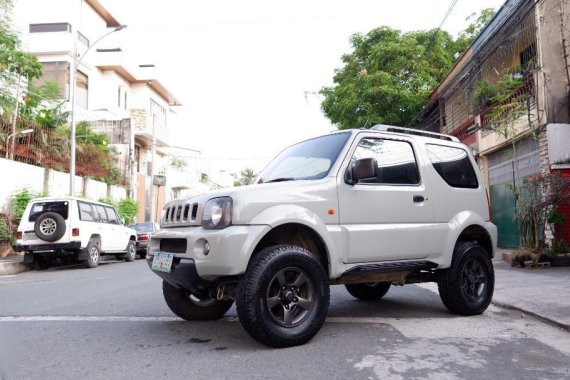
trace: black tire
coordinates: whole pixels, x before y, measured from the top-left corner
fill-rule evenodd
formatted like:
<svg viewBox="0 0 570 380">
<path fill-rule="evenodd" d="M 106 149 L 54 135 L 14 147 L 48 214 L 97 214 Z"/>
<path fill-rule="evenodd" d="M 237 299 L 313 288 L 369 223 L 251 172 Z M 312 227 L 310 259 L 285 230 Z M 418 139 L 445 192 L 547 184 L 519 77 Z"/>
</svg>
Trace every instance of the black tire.
<svg viewBox="0 0 570 380">
<path fill-rule="evenodd" d="M 438 286 L 440 297 L 444 304 L 450 311 L 460 315 L 477 315 L 483 313 L 489 305 L 492 299 L 494 288 L 494 269 L 489 255 L 484 248 L 474 242 L 464 242 L 458 244 L 455 249 L 454 254 L 450 268 L 443 270 L 438 276 Z"/>
<path fill-rule="evenodd" d="M 125 261 L 130 262 L 131 262 L 135 261 L 136 257 L 136 246 L 134 241 L 132 240 L 130 240 L 127 246 L 127 252 L 124 257 Z"/>
<path fill-rule="evenodd" d="M 252 259 L 238 288 L 236 299 L 237 310 L 240 322 L 246 331 L 255 339 L 269 347 L 288 347 L 304 344 L 316 334 L 324 323 L 329 308 L 330 293 L 328 277 L 320 262 L 308 251 L 300 247 L 280 245 L 269 247 L 260 252 Z"/>
<path fill-rule="evenodd" d="M 39 271 L 48 269 L 50 267 L 51 263 L 51 259 L 48 257 L 43 256 L 38 254 L 36 254 L 35 256 L 34 254 L 33 267 L 34 269 Z"/>
<path fill-rule="evenodd" d="M 58 240 L 62 238 L 66 230 L 65 220 L 61 215 L 55 212 L 47 212 L 40 215 L 36 220 L 34 226 L 34 231 L 37 237 L 42 240 L 49 242 L 53 242 Z"/>
<path fill-rule="evenodd" d="M 94 241 L 90 241 L 85 249 L 87 253 L 87 259 L 85 262 L 86 267 L 89 268 L 94 268 L 98 266 L 100 259 L 100 252 L 99 245 Z"/>
<path fill-rule="evenodd" d="M 375 301 L 381 299 L 388 291 L 392 283 L 386 282 L 375 282 L 373 283 L 351 284 L 346 284 L 345 286 L 348 292 L 354 297 L 361 300 L 368 301 Z"/>
<path fill-rule="evenodd" d="M 187 289 L 177 288 L 163 280 L 163 295 L 166 302 L 171 311 L 179 317 L 189 321 L 218 320 L 232 307 L 233 300 L 218 300 L 213 297 L 204 297 L 201 299 L 194 295 Z"/>
</svg>

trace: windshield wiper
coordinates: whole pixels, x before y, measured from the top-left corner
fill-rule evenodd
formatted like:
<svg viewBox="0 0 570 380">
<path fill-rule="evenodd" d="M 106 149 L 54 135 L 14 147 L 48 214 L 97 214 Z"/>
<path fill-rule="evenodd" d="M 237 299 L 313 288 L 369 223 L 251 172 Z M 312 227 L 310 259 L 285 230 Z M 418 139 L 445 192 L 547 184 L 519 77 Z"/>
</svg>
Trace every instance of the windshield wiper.
<svg viewBox="0 0 570 380">
<path fill-rule="evenodd" d="M 296 179 L 292 177 L 280 177 L 278 178 L 273 179 L 263 182 L 265 183 L 278 182 L 289 181 L 293 181 Z"/>
</svg>

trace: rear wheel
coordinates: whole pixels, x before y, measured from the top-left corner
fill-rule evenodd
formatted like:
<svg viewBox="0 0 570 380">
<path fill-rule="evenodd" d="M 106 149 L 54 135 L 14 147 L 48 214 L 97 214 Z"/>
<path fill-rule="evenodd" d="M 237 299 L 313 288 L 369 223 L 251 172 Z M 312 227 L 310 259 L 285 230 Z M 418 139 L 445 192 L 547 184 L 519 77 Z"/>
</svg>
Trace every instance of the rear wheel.
<svg viewBox="0 0 570 380">
<path fill-rule="evenodd" d="M 97 267 L 100 259 L 100 254 L 99 247 L 97 243 L 93 241 L 90 241 L 87 246 L 86 248 L 87 254 L 87 259 L 85 263 L 86 267 L 90 268 L 94 268 Z"/>
<path fill-rule="evenodd" d="M 258 253 L 250 263 L 238 290 L 236 300 L 238 313 L 241 324 L 250 335 L 263 344 L 274 347 L 286 347 L 300 345 L 308 341 L 318 332 L 325 320 L 328 310 L 330 293 L 327 275 L 319 261 L 304 248 L 293 246 L 272 246 Z"/>
<path fill-rule="evenodd" d="M 33 264 L 33 268 L 37 270 L 44 270 L 48 269 L 51 264 L 51 259 L 48 257 L 43 256 L 38 254 L 37 253 L 34 257 Z"/>
<path fill-rule="evenodd" d="M 464 242 L 457 245 L 450 268 L 443 270 L 438 277 L 438 287 L 440 296 L 445 306 L 451 311 L 460 315 L 475 315 L 483 313 L 487 308 L 491 302 L 494 290 L 494 270 L 488 253 L 481 246 L 474 242 Z"/>
<path fill-rule="evenodd" d="M 131 240 L 130 240 L 127 247 L 127 252 L 125 256 L 124 255 L 125 261 L 130 262 L 134 261 L 136 257 L 136 249 L 135 242 Z"/>
<path fill-rule="evenodd" d="M 354 297 L 361 300 L 368 301 L 373 301 L 381 299 L 388 291 L 391 285 L 389 282 L 372 282 L 374 283 L 352 284 L 346 284 L 345 286 L 348 292 Z"/>
</svg>

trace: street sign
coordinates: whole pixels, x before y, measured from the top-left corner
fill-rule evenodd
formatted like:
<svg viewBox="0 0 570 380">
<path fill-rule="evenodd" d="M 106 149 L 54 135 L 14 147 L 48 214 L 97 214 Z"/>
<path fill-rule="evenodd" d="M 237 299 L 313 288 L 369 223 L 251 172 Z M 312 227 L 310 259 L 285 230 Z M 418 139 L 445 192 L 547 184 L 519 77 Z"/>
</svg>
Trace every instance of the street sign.
<svg viewBox="0 0 570 380">
<path fill-rule="evenodd" d="M 165 186 L 166 182 L 166 176 L 164 175 L 154 175 L 153 178 L 153 185 L 158 186 Z"/>
</svg>

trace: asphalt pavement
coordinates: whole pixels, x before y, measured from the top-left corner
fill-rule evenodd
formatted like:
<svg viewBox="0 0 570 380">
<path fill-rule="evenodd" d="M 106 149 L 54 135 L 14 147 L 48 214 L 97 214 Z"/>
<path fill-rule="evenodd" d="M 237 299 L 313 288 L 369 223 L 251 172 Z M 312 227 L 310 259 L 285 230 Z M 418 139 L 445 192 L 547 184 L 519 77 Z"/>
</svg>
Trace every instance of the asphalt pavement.
<svg viewBox="0 0 570 380">
<path fill-rule="evenodd" d="M 528 268 L 515 268 L 503 260 L 503 255 L 509 251 L 499 249 L 493 261 L 496 276 L 494 297 L 492 303 L 498 306 L 524 312 L 557 326 L 570 330 L 570 286 L 570 267 Z M 0 275 L 14 275 L 29 270 L 29 266 L 23 263 L 23 256 L 8 256 L 0 259 Z"/>
</svg>

